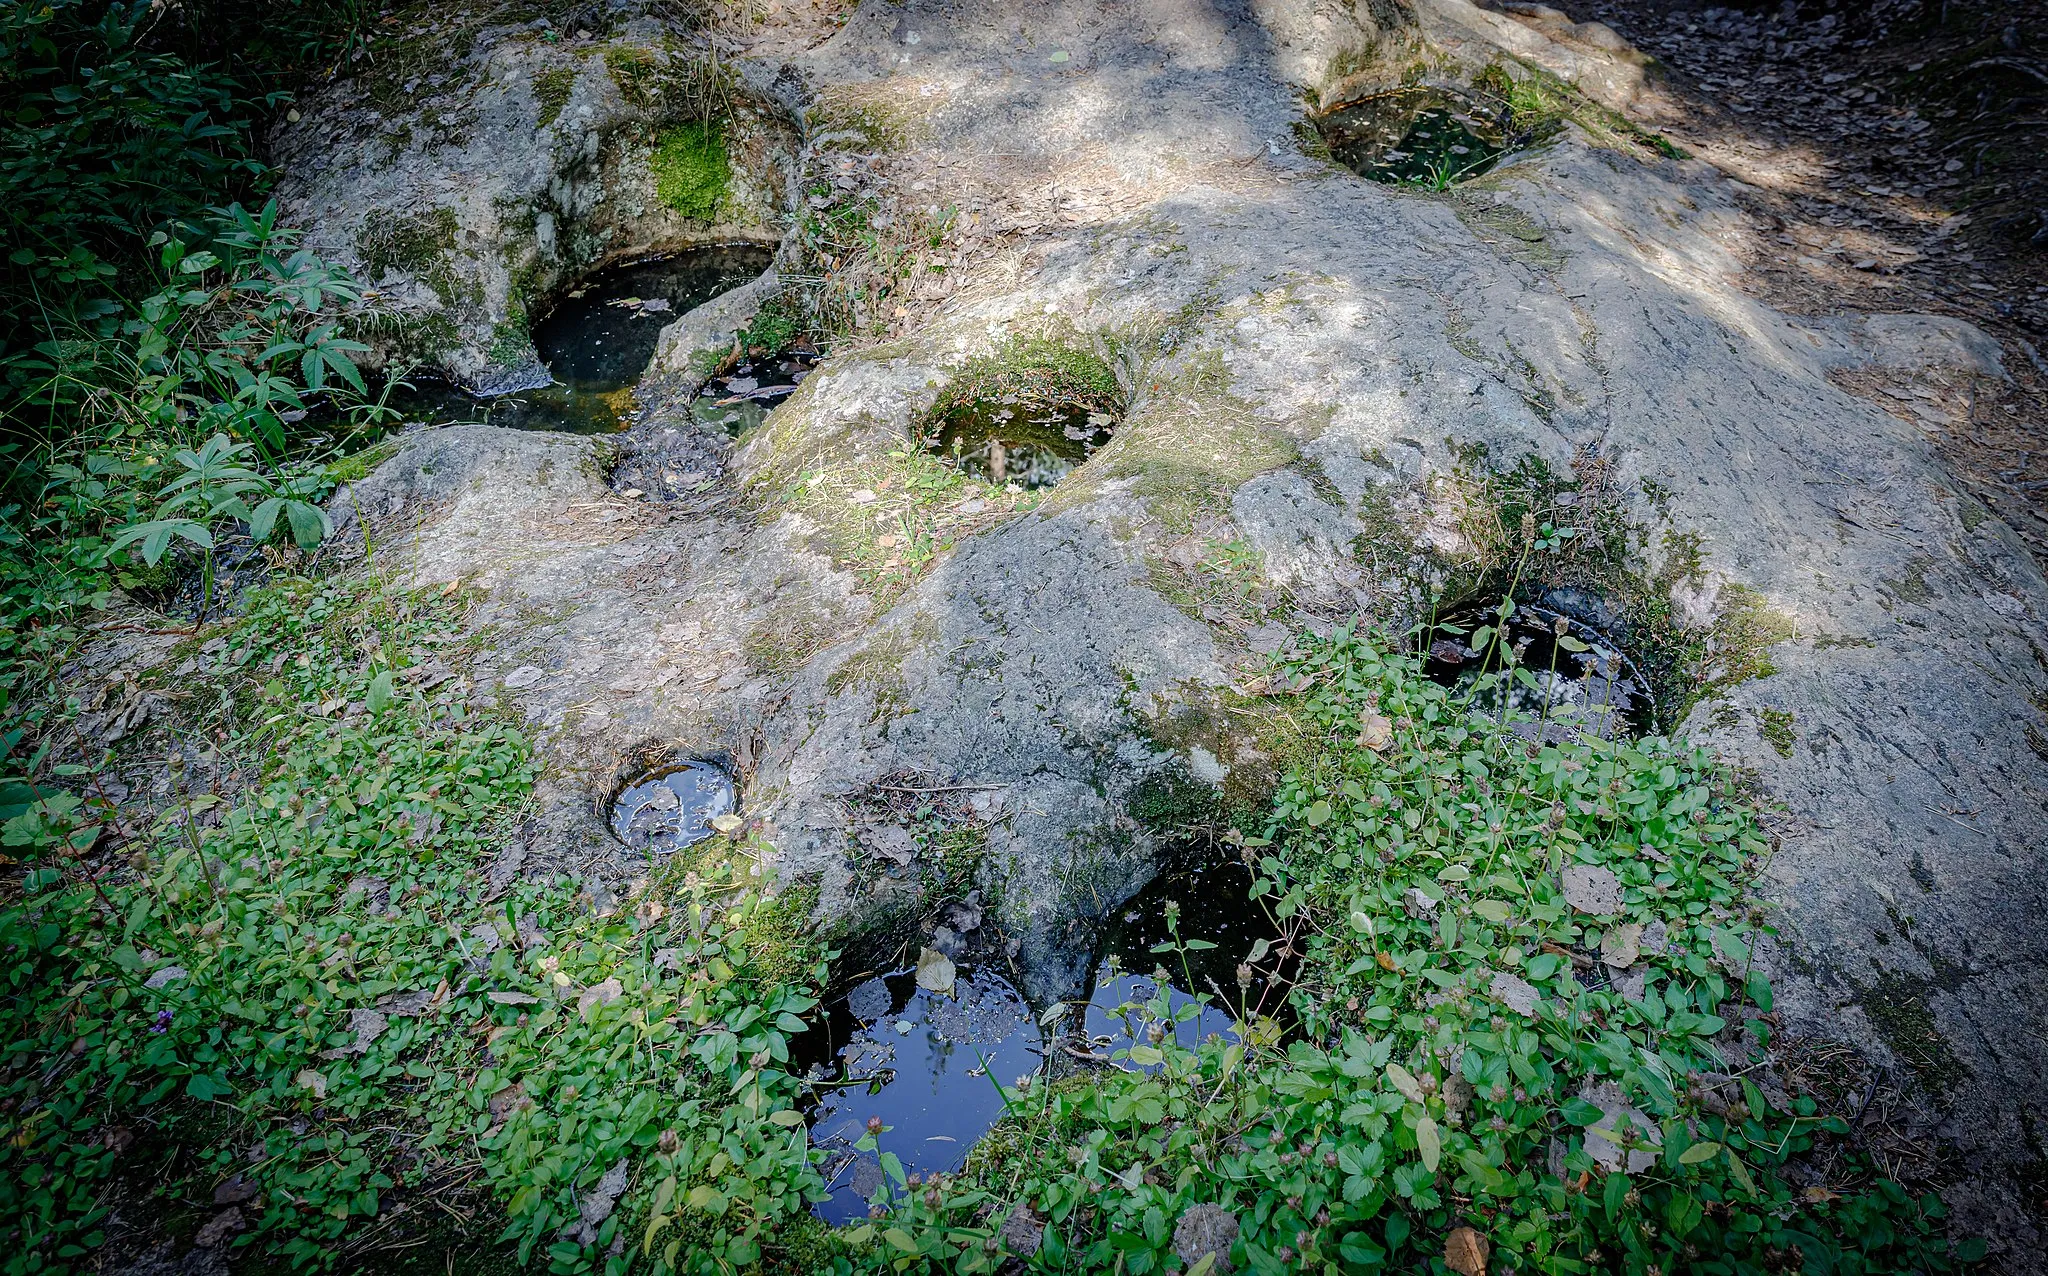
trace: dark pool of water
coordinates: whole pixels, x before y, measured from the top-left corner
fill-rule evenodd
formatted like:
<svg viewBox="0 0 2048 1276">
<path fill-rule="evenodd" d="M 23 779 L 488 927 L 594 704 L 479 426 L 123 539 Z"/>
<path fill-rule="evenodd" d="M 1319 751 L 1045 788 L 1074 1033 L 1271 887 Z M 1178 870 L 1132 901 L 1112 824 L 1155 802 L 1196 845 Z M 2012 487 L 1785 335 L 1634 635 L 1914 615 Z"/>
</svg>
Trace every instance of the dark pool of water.
<svg viewBox="0 0 2048 1276">
<path fill-rule="evenodd" d="M 1248 1017 L 1281 1015 L 1283 994 L 1275 982 L 1280 934 L 1267 910 L 1249 896 L 1255 876 L 1246 865 L 1217 851 L 1182 854 L 1103 924 L 1094 983 L 1082 1022 L 1092 1051 L 1105 1055 L 1170 1038 L 1188 1048 L 1213 1035 L 1229 1042 L 1238 1039 L 1237 1024 Z M 1240 983 L 1240 963 L 1251 964 L 1249 983 Z M 1248 962 L 1263 944 L 1266 950 L 1257 962 Z"/>
<path fill-rule="evenodd" d="M 1529 720 L 1524 733 L 1560 739 L 1579 733 L 1612 738 L 1647 734 L 1657 730 L 1656 709 L 1648 683 L 1616 643 L 1587 625 L 1546 608 L 1520 605 L 1503 626 L 1494 606 L 1463 609 L 1450 614 L 1428 634 L 1424 673 L 1443 685 L 1472 691 L 1474 707 L 1492 714 L 1506 708 Z M 1511 654 L 1515 672 L 1502 673 Z"/>
<path fill-rule="evenodd" d="M 738 439 L 759 425 L 768 412 L 781 404 L 814 371 L 820 355 L 806 342 L 776 353 L 742 357 L 734 365 L 705 380 L 691 407 L 696 421 Z"/>
<path fill-rule="evenodd" d="M 723 769 L 709 762 L 688 762 L 661 767 L 635 778 L 624 787 L 613 803 L 611 821 L 614 833 L 631 848 L 666 854 L 703 840 L 715 832 L 712 820 L 735 812 L 738 797 L 732 776 Z"/>
<path fill-rule="evenodd" d="M 662 329 L 682 314 L 762 274 L 772 262 L 773 251 L 753 244 L 706 247 L 667 257 L 616 266 L 598 272 L 561 297 L 533 329 L 534 346 L 559 383 L 579 393 L 602 394 L 626 388 L 638 380 L 652 359 Z"/>
<path fill-rule="evenodd" d="M 1494 113 L 1437 89 L 1415 88 L 1381 94 L 1337 108 L 1317 120 L 1335 160 L 1363 176 L 1389 183 L 1441 187 L 1484 174 L 1505 154 L 1503 132 Z"/>
<path fill-rule="evenodd" d="M 1108 415 L 1080 404 L 1050 405 L 1028 403 L 1012 395 L 966 403 L 944 417 L 930 433 L 926 448 L 964 472 L 995 484 L 1014 484 L 1025 491 L 1055 485 L 1109 439 L 1112 422 Z"/>
<path fill-rule="evenodd" d="M 1033 1014 L 1021 995 L 998 975 L 961 966 L 950 994 L 921 989 L 912 970 L 873 976 L 827 1006 L 825 1020 L 793 1044 L 793 1065 L 819 1083 L 820 1099 L 811 1111 L 812 1145 L 826 1154 L 821 1170 L 831 1196 L 814 1211 L 836 1225 L 866 1216 L 869 1201 L 886 1182 L 877 1156 L 854 1148 L 875 1116 L 889 1130 L 879 1136 L 879 1151 L 895 1153 L 907 1175 L 957 1171 L 972 1147 L 1005 1112 L 1004 1096 L 997 1089 L 1039 1072 L 1043 1045 Z"/>
<path fill-rule="evenodd" d="M 481 399 L 444 380 L 416 375 L 390 387 L 384 401 L 399 413 L 401 422 L 438 426 L 470 423 L 495 425 L 515 429 L 545 430 L 579 434 L 615 433 L 631 423 L 625 413 L 631 411 L 630 392 L 603 393 L 581 392 L 565 385 L 553 385 Z"/>
<path fill-rule="evenodd" d="M 444 380 L 417 374 L 389 387 L 385 400 L 403 422 L 436 425 L 474 423 L 581 434 L 614 433 L 632 424 L 631 388 L 647 370 L 663 328 L 685 312 L 757 277 L 772 263 L 772 251 L 751 244 L 711 247 L 601 270 L 565 294 L 533 329 L 535 348 L 555 379 L 552 385 L 487 398 L 475 396 Z"/>
</svg>

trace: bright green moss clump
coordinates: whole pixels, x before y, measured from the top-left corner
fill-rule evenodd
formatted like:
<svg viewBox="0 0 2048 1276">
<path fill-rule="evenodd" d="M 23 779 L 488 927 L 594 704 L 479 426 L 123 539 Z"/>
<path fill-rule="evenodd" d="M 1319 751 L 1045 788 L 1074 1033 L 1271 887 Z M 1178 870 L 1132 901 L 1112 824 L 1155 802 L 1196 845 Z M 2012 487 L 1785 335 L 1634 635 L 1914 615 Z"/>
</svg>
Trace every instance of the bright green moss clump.
<svg viewBox="0 0 2048 1276">
<path fill-rule="evenodd" d="M 698 124 L 679 127 L 663 134 L 651 163 L 658 199 L 664 206 L 693 220 L 712 221 L 725 198 L 731 182 L 731 169 L 724 137 L 715 125 Z"/>
</svg>

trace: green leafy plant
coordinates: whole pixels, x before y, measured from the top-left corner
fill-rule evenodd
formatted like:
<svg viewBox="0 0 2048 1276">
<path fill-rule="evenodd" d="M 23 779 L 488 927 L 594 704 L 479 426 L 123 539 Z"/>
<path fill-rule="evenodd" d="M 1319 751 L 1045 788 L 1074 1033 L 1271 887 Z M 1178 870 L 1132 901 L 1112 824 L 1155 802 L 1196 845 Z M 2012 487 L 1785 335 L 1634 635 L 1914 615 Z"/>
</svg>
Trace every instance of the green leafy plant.
<svg viewBox="0 0 2048 1276">
<path fill-rule="evenodd" d="M 1798 1188 L 1790 1164 L 1847 1127 L 1806 1098 L 1775 1093 L 1751 1064 L 1771 1035 L 1770 988 L 1749 962 L 1755 930 L 1742 889 L 1765 845 L 1755 815 L 1709 754 L 1665 741 L 1538 743 L 1421 676 L 1418 661 L 1349 631 L 1325 639 L 1303 638 L 1278 670 L 1327 744 L 1283 783 L 1266 836 L 1240 838 L 1260 866 L 1253 895 L 1293 932 L 1302 963 L 1292 1003 L 1300 1028 L 1289 1042 L 1240 1026 L 1241 1040 L 1181 1049 L 1170 1037 L 1128 1053 L 1146 1072 L 1107 1072 L 1056 1087 L 1011 1089 L 1009 1122 L 966 1178 L 897 1205 L 867 1238 L 944 1236 L 990 1198 L 1022 1208 L 1040 1229 L 1032 1271 L 1177 1271 L 1174 1226 L 1196 1204 L 1223 1208 L 1238 1226 L 1222 1260 L 1258 1272 L 1433 1267 L 1461 1227 L 1518 1270 L 1765 1273 L 1792 1261 L 1839 1272 L 1954 1271 L 1983 1252 L 1942 1238 L 1942 1209 L 1840 1159 L 1825 1190 Z M 897 1259 L 885 1242 L 863 1257 L 874 1268 Z"/>
</svg>

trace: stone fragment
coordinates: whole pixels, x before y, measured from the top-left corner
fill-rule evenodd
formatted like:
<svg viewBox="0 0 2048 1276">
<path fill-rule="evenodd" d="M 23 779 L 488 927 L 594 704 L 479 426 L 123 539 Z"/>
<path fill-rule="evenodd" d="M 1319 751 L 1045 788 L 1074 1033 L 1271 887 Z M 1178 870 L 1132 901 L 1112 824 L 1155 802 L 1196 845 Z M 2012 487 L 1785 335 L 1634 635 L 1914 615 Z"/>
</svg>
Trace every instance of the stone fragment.
<svg viewBox="0 0 2048 1276">
<path fill-rule="evenodd" d="M 224 1210 L 199 1228 L 193 1237 L 193 1245 L 200 1249 L 215 1249 L 223 1245 L 233 1233 L 242 1229 L 244 1225 L 243 1214 L 239 1207 L 231 1207 Z"/>
<path fill-rule="evenodd" d="M 1000 1238 L 1006 1252 L 1017 1258 L 1028 1259 L 1036 1255 L 1042 1244 L 1044 1222 L 1025 1201 L 1019 1200 L 1006 1218 L 1000 1230 Z"/>
<path fill-rule="evenodd" d="M 1561 874 L 1566 901 L 1578 912 L 1599 916 L 1611 915 L 1619 911 L 1621 903 L 1619 878 L 1605 868 L 1574 863 L 1566 866 Z"/>
<path fill-rule="evenodd" d="M 1536 988 L 1517 976 L 1505 971 L 1495 973 L 1489 987 L 1489 995 L 1523 1016 L 1533 1017 L 1541 998 Z"/>
<path fill-rule="evenodd" d="M 181 966 L 171 965 L 154 972 L 144 983 L 145 989 L 154 990 L 160 989 L 175 981 L 186 979 L 189 973 Z"/>
<path fill-rule="evenodd" d="M 1205 1203 L 1192 1206 L 1180 1216 L 1174 1231 L 1174 1249 L 1187 1269 L 1191 1269 L 1205 1255 L 1213 1255 L 1211 1273 L 1223 1273 L 1231 1270 L 1230 1254 L 1239 1234 L 1239 1222 L 1233 1214 L 1214 1204 Z"/>
</svg>

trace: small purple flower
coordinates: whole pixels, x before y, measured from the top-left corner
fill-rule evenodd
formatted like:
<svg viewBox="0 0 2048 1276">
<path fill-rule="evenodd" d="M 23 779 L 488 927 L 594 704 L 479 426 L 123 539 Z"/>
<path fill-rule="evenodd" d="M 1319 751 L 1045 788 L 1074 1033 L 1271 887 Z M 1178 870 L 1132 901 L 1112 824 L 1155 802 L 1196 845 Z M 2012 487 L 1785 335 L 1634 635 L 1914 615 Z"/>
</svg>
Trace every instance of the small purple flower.
<svg viewBox="0 0 2048 1276">
<path fill-rule="evenodd" d="M 158 1011 L 152 1026 L 152 1032 L 159 1034 L 167 1032 L 173 1021 L 173 1011 L 167 1008 Z"/>
</svg>

